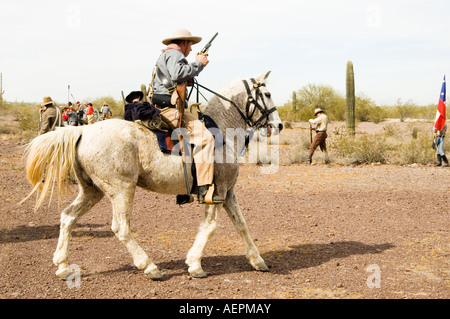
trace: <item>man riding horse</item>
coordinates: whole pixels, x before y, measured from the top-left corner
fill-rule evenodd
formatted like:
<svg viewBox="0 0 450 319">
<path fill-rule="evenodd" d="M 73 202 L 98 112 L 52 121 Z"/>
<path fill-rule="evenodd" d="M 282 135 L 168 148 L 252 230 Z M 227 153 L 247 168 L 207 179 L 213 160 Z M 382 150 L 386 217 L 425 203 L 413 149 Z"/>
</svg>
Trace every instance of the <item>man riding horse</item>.
<svg viewBox="0 0 450 319">
<path fill-rule="evenodd" d="M 172 36 L 163 40 L 162 43 L 166 46 L 156 63 L 154 77 L 152 84 L 152 104 L 163 110 L 161 115 L 172 121 L 177 119 L 179 115 L 176 109 L 177 89 L 177 85 L 189 82 L 202 71 L 209 62 L 207 57 L 207 53 L 202 54 L 198 53 L 194 62 L 190 63 L 185 59 L 192 50 L 191 46 L 200 42 L 203 38 L 194 36 L 187 30 L 180 29 L 175 31 Z M 198 193 L 197 200 L 201 203 L 221 203 L 225 200 L 214 194 L 213 178 L 214 174 L 214 137 L 198 119 L 191 113 L 187 110 L 184 111 L 182 119 L 184 123 L 181 125 L 189 131 L 190 139 L 190 143 L 194 145 L 193 152 L 193 156 L 196 167 L 196 174 L 198 189 Z"/>
</svg>

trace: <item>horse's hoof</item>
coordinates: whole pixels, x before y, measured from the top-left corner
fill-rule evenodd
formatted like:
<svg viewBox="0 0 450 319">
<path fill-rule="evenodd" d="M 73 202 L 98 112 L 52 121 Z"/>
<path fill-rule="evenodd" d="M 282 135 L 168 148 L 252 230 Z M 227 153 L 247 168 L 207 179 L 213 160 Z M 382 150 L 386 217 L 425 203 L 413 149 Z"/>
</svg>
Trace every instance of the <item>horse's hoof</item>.
<svg viewBox="0 0 450 319">
<path fill-rule="evenodd" d="M 148 267 L 145 271 L 144 273 L 152 280 L 157 281 L 157 280 L 161 280 L 163 276 L 162 275 L 162 274 L 158 268 L 150 267 Z"/>
<path fill-rule="evenodd" d="M 192 278 L 206 278 L 207 276 L 206 272 L 204 272 L 202 268 L 198 268 L 196 269 L 189 269 L 189 273 Z"/>
<path fill-rule="evenodd" d="M 62 280 L 67 280 L 72 274 L 65 266 L 64 268 L 60 268 L 55 272 L 56 276 L 60 278 Z"/>
<path fill-rule="evenodd" d="M 258 262 L 253 264 L 254 269 L 258 271 L 264 272 L 268 272 L 269 270 L 268 266 L 266 265 L 264 261 L 263 262 L 262 260 Z"/>
<path fill-rule="evenodd" d="M 258 271 L 265 272 L 269 272 L 269 267 L 268 269 L 267 265 L 265 265 L 263 266 L 258 268 L 254 268 Z"/>
</svg>

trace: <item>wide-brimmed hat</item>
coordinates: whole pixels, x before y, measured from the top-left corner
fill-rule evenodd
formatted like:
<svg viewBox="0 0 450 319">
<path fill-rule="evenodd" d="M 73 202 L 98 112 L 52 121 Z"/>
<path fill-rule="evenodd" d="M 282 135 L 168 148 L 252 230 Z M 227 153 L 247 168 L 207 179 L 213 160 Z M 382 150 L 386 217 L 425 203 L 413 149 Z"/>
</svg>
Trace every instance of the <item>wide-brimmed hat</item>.
<svg viewBox="0 0 450 319">
<path fill-rule="evenodd" d="M 54 101 L 52 101 L 51 97 L 44 97 L 43 100 L 43 104 L 42 102 L 41 106 L 45 106 L 50 104 L 54 104 Z"/>
<path fill-rule="evenodd" d="M 314 115 L 317 115 L 319 113 L 323 113 L 323 110 L 319 108 L 317 108 L 316 110 L 315 108 Z"/>
<path fill-rule="evenodd" d="M 178 29 L 173 32 L 172 36 L 162 40 L 162 44 L 168 45 L 174 40 L 187 40 L 192 41 L 192 44 L 196 44 L 200 42 L 202 39 L 202 37 L 194 36 L 188 30 L 184 29 Z"/>
<path fill-rule="evenodd" d="M 131 103 L 133 102 L 133 100 L 139 97 L 139 100 L 143 100 L 142 99 L 144 95 L 142 91 L 133 91 L 125 98 L 126 102 Z"/>
</svg>

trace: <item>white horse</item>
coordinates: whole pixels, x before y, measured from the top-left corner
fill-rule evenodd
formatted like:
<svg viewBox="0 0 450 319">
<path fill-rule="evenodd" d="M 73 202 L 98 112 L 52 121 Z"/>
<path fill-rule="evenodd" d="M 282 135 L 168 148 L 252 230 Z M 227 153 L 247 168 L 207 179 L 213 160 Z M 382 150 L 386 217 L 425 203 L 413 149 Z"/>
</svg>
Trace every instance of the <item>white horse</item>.
<svg viewBox="0 0 450 319">
<path fill-rule="evenodd" d="M 49 191 L 53 192 L 54 185 L 58 185 L 58 198 L 68 186 L 69 175 L 73 172 L 78 182 L 79 192 L 77 197 L 61 214 L 59 238 L 53 261 L 58 268 L 55 274 L 65 280 L 71 275 L 68 267 L 69 243 L 72 229 L 79 218 L 88 211 L 106 195 L 111 200 L 113 211 L 112 230 L 132 255 L 135 266 L 154 280 L 162 278 L 161 272 L 133 237 L 130 230 L 130 221 L 136 186 L 155 192 L 167 194 L 186 194 L 186 188 L 181 157 L 160 152 L 155 134 L 140 124 L 118 119 L 114 119 L 81 127 L 67 127 L 38 136 L 28 145 L 26 155 L 26 169 L 28 181 L 35 187 L 29 196 L 39 189 L 40 195 L 37 199 L 35 209 L 39 208 Z M 213 118 L 225 138 L 225 150 L 218 152 L 223 158 L 215 163 L 214 178 L 218 195 L 226 199 L 223 204 L 205 205 L 205 217 L 201 224 L 192 247 L 187 254 L 186 262 L 190 275 L 197 278 L 207 276 L 200 265 L 204 249 L 217 224 L 217 215 L 223 205 L 244 243 L 246 257 L 256 270 L 269 271 L 252 239 L 236 198 L 234 187 L 239 173 L 239 151 L 234 138 L 244 141 L 245 129 L 250 125 L 259 128 L 268 127 L 282 129 L 282 124 L 269 93 L 264 84 L 270 72 L 253 79 L 237 81 L 219 97 L 212 98 L 204 112 Z M 233 134 L 225 134 L 228 128 L 233 129 Z M 192 186 L 192 175 L 188 181 Z M 191 168 L 188 162 L 187 171 Z"/>
</svg>

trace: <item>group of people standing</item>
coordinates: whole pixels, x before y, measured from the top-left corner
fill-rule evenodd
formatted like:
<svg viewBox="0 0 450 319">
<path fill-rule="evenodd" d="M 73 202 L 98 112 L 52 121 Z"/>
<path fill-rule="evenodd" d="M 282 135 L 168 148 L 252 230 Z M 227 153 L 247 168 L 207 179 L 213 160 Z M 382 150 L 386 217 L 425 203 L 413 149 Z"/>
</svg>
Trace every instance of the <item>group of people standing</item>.
<svg viewBox="0 0 450 319">
<path fill-rule="evenodd" d="M 53 130 L 57 126 L 63 126 L 67 125 L 76 126 L 86 124 L 95 124 L 95 118 L 94 114 L 95 110 L 93 104 L 91 103 L 82 104 L 78 101 L 75 106 L 70 102 L 61 110 L 51 98 L 52 97 L 44 97 L 39 111 L 40 117 L 40 127 L 39 134 L 43 134 Z M 100 111 L 103 121 L 113 116 L 108 104 L 105 101 Z"/>
<path fill-rule="evenodd" d="M 64 108 L 62 116 L 63 121 L 67 122 L 69 125 L 73 125 L 84 124 L 84 116 L 86 116 L 87 124 L 94 124 L 95 120 L 94 115 L 94 107 L 92 103 L 88 103 L 84 105 L 77 101 L 75 109 L 70 101 L 68 105 Z M 100 111 L 102 116 L 102 120 L 105 120 L 111 117 L 112 113 L 107 103 L 105 101 Z"/>
</svg>

